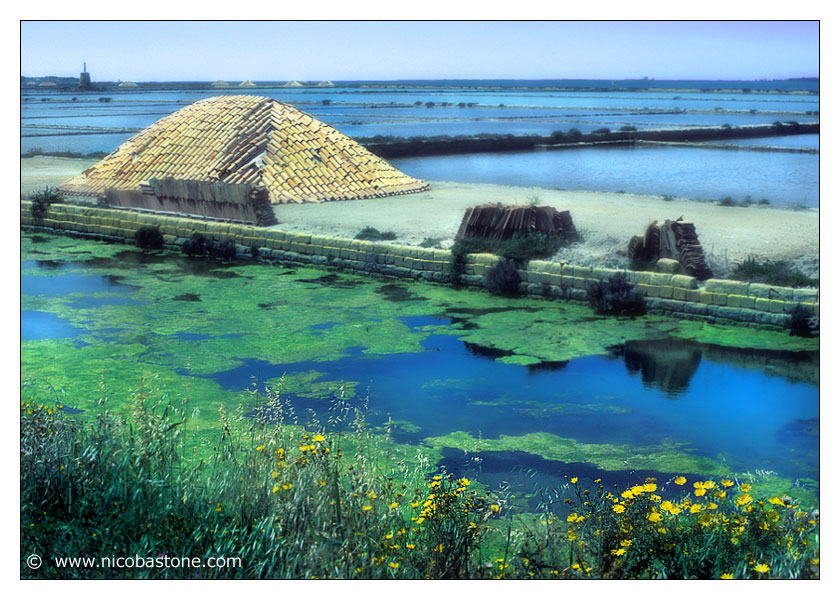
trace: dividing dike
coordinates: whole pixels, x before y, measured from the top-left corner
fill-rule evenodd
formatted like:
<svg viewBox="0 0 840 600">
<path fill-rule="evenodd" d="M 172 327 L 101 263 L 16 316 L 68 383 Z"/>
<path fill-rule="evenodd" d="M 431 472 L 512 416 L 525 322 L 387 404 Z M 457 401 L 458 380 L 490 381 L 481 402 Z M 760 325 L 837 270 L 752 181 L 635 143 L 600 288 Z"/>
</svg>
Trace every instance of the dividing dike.
<svg viewBox="0 0 840 600">
<path fill-rule="evenodd" d="M 391 277 L 449 283 L 448 269 L 451 257 L 450 251 L 289 232 L 242 224 L 209 221 L 133 211 L 69 204 L 51 204 L 43 217 L 33 218 L 31 201 L 21 200 L 21 229 L 68 235 L 135 245 L 135 233 L 143 226 L 158 227 L 168 248 L 176 250 L 195 233 L 200 233 L 209 241 L 236 243 L 238 255 L 251 257 L 252 248 L 258 248 L 260 259 L 279 263 L 309 265 Z M 669 313 L 679 318 L 738 323 L 749 326 L 788 328 L 792 311 L 800 304 L 819 316 L 819 290 L 799 289 L 710 278 L 702 284 L 692 276 L 653 272 L 627 271 L 536 260 L 531 260 L 520 272 L 522 293 L 561 300 L 585 301 L 589 282 L 607 280 L 613 274 L 623 272 L 645 297 L 648 311 Z M 469 254 L 462 277 L 462 284 L 484 288 L 484 275 L 500 260 L 494 254 Z"/>
</svg>

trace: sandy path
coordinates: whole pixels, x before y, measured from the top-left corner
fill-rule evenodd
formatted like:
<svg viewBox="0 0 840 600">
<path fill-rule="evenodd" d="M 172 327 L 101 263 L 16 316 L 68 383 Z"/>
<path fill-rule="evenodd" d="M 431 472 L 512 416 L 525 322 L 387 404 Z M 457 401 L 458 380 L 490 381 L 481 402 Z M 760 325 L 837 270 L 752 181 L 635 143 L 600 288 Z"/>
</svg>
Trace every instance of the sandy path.
<svg viewBox="0 0 840 600">
<path fill-rule="evenodd" d="M 426 238 L 441 238 L 440 247 L 449 247 L 467 207 L 484 203 L 527 204 L 535 197 L 540 203 L 570 210 L 576 227 L 584 234 L 585 242 L 560 251 L 555 258 L 581 264 L 623 267 L 628 264 L 622 253 L 632 235 L 642 234 L 650 221 L 683 218 L 694 222 L 715 276 L 726 276 L 732 264 L 752 255 L 775 260 L 791 260 L 808 275 L 817 276 L 819 267 L 819 209 L 795 210 L 767 207 L 721 207 L 716 204 L 679 199 L 667 202 L 656 196 L 578 191 L 566 191 L 481 184 L 431 182 L 432 189 L 427 192 L 386 198 L 331 203 L 276 206 L 276 213 L 282 229 L 347 237 L 352 237 L 367 225 L 397 234 L 396 243 L 418 245 Z M 92 165 L 97 160 L 38 157 L 21 160 L 21 185 L 23 194 L 57 185 Z"/>
<path fill-rule="evenodd" d="M 396 233 L 398 243 L 417 245 L 426 238 L 441 238 L 441 247 L 450 246 L 467 208 L 481 203 L 527 204 L 535 197 L 542 204 L 570 210 L 576 227 L 584 234 L 584 242 L 561 251 L 555 258 L 583 264 L 622 267 L 628 263 L 621 254 L 633 235 L 642 234 L 650 221 L 680 218 L 694 222 L 710 263 L 717 276 L 728 274 L 731 264 L 752 255 L 765 258 L 792 260 L 805 272 L 817 277 L 819 264 L 819 213 L 818 209 L 794 210 L 763 207 L 721 207 L 716 204 L 679 199 L 667 202 L 656 196 L 578 191 L 565 191 L 480 184 L 433 182 L 429 192 L 379 199 L 299 205 L 279 205 L 275 211 L 283 229 L 352 237 L 365 226 Z"/>
</svg>

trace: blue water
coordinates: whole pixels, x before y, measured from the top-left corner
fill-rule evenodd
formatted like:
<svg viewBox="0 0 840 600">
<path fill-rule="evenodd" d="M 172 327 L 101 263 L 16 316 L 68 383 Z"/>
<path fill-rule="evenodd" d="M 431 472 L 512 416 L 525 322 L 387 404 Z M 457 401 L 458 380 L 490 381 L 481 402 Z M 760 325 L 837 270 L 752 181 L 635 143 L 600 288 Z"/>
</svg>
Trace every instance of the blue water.
<svg viewBox="0 0 840 600">
<path fill-rule="evenodd" d="M 611 146 L 613 147 L 457 155 L 393 159 L 392 164 L 404 172 L 420 179 L 474 183 L 486 183 L 514 186 L 533 186 L 555 189 L 600 191 L 673 196 L 716 201 L 727 196 L 737 199 L 750 196 L 754 199 L 766 198 L 773 204 L 819 206 L 819 156 L 809 154 L 741 152 L 700 148 L 644 147 Z"/>
<path fill-rule="evenodd" d="M 505 353 L 460 341 L 456 335 L 432 335 L 423 339 L 421 352 L 372 356 L 361 347 L 350 348 L 342 360 L 287 363 L 245 359 L 238 367 L 207 376 L 224 388 L 237 391 L 250 388 L 255 377 L 259 382 L 293 373 L 322 372 L 317 381 L 356 381 L 356 394 L 344 400 L 351 405 L 363 407 L 369 422 L 382 425 L 389 419 L 411 422 L 418 430 L 394 429 L 396 440 L 411 443 L 461 430 L 485 439 L 544 431 L 583 443 L 657 445 L 668 439 L 687 444 L 691 452 L 725 461 L 736 471 L 767 469 L 792 478 L 817 478 L 819 473 L 819 390 L 811 378 L 779 374 L 814 372 L 817 354 L 746 351 L 711 347 L 683 341 L 631 342 L 605 356 L 588 356 L 564 362 L 526 366 L 504 364 L 493 359 Z M 22 276 L 22 294 L 52 297 L 70 296 L 64 306 L 69 313 L 95 306 L 95 293 L 110 292 L 109 300 L 132 304 L 137 288 L 120 284 L 112 277 L 96 275 L 97 262 L 80 264 L 26 261 L 21 266 L 45 272 Z M 554 485 L 568 468 L 593 479 L 598 476 L 619 484 L 642 476 L 639 472 L 605 473 L 588 465 L 570 465 L 519 453 L 481 453 L 474 455 L 448 452 L 441 466 L 461 468 L 472 475 L 479 464 L 483 483 L 520 478 L 520 485 Z M 21 310 L 21 341 L 70 337 L 78 345 L 88 345 L 79 338 L 87 335 L 108 342 L 122 323 L 109 323 L 100 329 L 80 328 L 54 314 L 33 310 Z M 206 327 L 195 322 L 195 307 L 184 303 L 185 322 L 193 331 L 169 332 L 165 335 L 199 344 L 214 337 L 211 314 Z M 136 257 L 137 253 L 127 252 L 101 264 L 101 268 L 123 267 L 155 271 L 156 261 L 180 265 L 174 257 Z M 337 399 L 290 396 L 297 415 L 307 415 L 310 409 L 325 423 Z M 412 330 L 450 324 L 450 318 L 435 315 L 400 318 Z M 380 287 L 383 302 L 416 300 L 406 286 L 393 284 Z M 309 328 L 328 339 L 336 323 L 326 315 L 323 321 Z M 294 293 L 294 285 L 311 285 L 304 280 L 290 281 L 289 293 Z M 196 261 L 185 261 L 182 266 L 194 272 Z M 169 294 L 184 292 L 175 282 Z M 328 286 L 329 275 L 316 281 Z M 359 321 L 368 318 L 360 309 Z"/>
<path fill-rule="evenodd" d="M 262 381 L 290 373 L 314 370 L 325 373 L 321 380 L 359 380 L 359 395 L 369 397 L 370 412 L 419 425 L 421 431 L 409 434 L 396 432 L 396 438 L 411 442 L 460 430 L 485 438 L 542 431 L 588 443 L 655 445 L 668 438 L 689 443 L 698 453 L 712 457 L 724 453 L 735 468 L 770 468 L 792 476 L 802 476 L 801 466 L 789 464 L 791 453 L 817 453 L 818 438 L 804 436 L 783 440 L 782 432 L 797 422 L 818 418 L 818 396 L 816 386 L 704 359 L 701 347 L 686 343 L 684 348 L 696 359 L 686 366 L 682 353 L 673 359 L 662 349 L 652 368 L 668 378 L 660 383 L 651 383 L 650 364 L 645 377 L 627 366 L 646 348 L 626 349 L 613 356 L 586 356 L 546 370 L 500 363 L 472 350 L 453 336 L 436 335 L 424 340 L 424 354 L 402 354 L 371 357 L 358 351 L 350 358 L 337 361 L 276 364 L 247 359 L 240 367 L 211 376 L 223 387 L 233 390 L 247 389 L 255 375 Z M 326 411 L 331 400 L 296 398 L 296 410 Z"/>
</svg>

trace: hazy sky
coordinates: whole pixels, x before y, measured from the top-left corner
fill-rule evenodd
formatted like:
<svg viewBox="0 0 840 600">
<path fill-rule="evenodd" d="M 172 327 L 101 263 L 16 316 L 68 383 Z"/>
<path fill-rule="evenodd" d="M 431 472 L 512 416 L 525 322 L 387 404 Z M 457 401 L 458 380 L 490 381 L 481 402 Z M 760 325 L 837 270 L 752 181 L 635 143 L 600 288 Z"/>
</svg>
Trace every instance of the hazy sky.
<svg viewBox="0 0 840 600">
<path fill-rule="evenodd" d="M 164 81 L 169 80 L 318 80 L 480 78 L 552 79 L 571 78 L 613 79 L 649 77 L 660 79 L 750 79 L 819 76 L 819 23 L 814 22 L 624 22 L 22 22 L 21 27 L 21 74 L 29 76 L 77 76 L 85 60 L 94 80 Z"/>
</svg>

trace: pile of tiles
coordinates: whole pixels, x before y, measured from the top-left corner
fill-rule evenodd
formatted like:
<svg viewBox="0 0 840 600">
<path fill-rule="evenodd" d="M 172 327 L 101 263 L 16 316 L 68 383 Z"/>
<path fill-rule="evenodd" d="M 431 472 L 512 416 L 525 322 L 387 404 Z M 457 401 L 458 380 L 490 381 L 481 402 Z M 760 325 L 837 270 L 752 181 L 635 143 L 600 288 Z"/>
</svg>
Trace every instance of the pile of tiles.
<svg viewBox="0 0 840 600">
<path fill-rule="evenodd" d="M 243 183 L 266 187 L 271 203 L 305 203 L 380 197 L 428 190 L 429 184 L 406 175 L 335 129 L 287 104 L 269 98 L 247 95 L 229 95 L 200 100 L 162 119 L 122 144 L 118 149 L 78 176 L 66 181 L 59 189 L 61 193 L 101 197 L 107 189 L 138 190 L 142 182 L 155 178 L 169 178 L 238 184 Z"/>
</svg>

